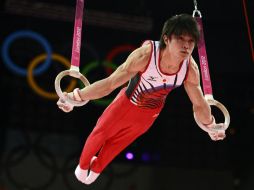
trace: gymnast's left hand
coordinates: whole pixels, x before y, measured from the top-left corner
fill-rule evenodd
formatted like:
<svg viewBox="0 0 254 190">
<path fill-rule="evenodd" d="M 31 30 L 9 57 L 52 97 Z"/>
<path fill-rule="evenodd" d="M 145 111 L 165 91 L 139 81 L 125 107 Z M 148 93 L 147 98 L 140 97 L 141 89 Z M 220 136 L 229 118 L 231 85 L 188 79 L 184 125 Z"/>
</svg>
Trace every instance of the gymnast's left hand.
<svg viewBox="0 0 254 190">
<path fill-rule="evenodd" d="M 226 137 L 225 130 L 217 130 L 219 131 L 210 132 L 208 133 L 211 139 L 214 141 L 222 140 Z M 224 124 L 225 123 L 218 123 L 220 124 L 216 124 L 219 128 L 223 128 Z"/>
</svg>

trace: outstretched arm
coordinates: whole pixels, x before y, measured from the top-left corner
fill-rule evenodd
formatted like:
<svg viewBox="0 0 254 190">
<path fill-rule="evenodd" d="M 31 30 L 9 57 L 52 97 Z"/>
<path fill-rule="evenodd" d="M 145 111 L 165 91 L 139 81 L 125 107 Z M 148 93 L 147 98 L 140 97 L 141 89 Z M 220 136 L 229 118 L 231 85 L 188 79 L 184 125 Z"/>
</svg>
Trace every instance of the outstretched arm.
<svg viewBox="0 0 254 190">
<path fill-rule="evenodd" d="M 151 48 L 149 44 L 144 46 L 143 46 L 133 51 L 128 57 L 125 62 L 121 65 L 108 77 L 104 79 L 98 81 L 84 88 L 80 91 L 80 96 L 82 100 L 91 100 L 100 98 L 105 96 L 109 94 L 114 90 L 124 84 L 139 72 L 144 70 L 145 69 L 148 62 L 151 50 Z"/>
<path fill-rule="evenodd" d="M 198 67 L 196 63 L 192 57 L 190 59 L 189 71 L 187 78 L 184 83 L 184 86 L 187 93 L 193 105 L 193 111 L 194 111 L 197 118 L 201 123 L 206 124 L 204 125 L 210 124 L 213 122 L 213 118 L 211 113 L 211 109 L 204 97 L 201 89 L 200 82 L 200 76 Z"/>
</svg>

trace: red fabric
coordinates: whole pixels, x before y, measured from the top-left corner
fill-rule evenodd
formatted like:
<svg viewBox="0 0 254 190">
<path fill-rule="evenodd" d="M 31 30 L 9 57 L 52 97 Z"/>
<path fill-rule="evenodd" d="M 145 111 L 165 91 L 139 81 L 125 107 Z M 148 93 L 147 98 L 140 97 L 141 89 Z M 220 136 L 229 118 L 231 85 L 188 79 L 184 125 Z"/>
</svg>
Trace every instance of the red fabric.
<svg viewBox="0 0 254 190">
<path fill-rule="evenodd" d="M 138 137 L 147 131 L 156 119 L 162 108 L 154 109 L 143 109 L 138 107 L 131 103 L 125 94 L 126 88 L 123 88 L 115 99 L 105 110 L 101 116 L 98 120 L 96 126 L 88 137 L 83 149 L 80 159 L 80 167 L 83 169 L 88 169 L 89 167 L 90 161 L 99 151 L 98 157 L 92 164 L 90 168 L 93 171 L 97 173 L 101 173 L 104 168 L 109 164 L 111 160 L 130 144 Z"/>
</svg>

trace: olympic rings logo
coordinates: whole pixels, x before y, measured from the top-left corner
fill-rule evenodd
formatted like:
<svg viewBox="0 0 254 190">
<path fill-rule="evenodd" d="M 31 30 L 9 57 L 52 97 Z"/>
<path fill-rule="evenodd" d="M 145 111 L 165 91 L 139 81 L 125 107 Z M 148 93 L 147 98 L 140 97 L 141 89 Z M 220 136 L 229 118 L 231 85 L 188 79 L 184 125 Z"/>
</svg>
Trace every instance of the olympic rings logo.
<svg viewBox="0 0 254 190">
<path fill-rule="evenodd" d="M 50 92 L 45 90 L 37 84 L 34 77 L 40 75 L 48 69 L 51 65 L 53 60 L 59 62 L 68 69 L 71 64 L 69 60 L 62 55 L 53 52 L 49 42 L 45 37 L 38 33 L 30 30 L 20 30 L 10 34 L 4 41 L 2 46 L 1 53 L 4 65 L 12 72 L 20 76 L 27 77 L 27 81 L 32 90 L 38 95 L 44 98 L 52 100 L 56 100 L 58 97 L 55 92 Z M 16 40 L 22 38 L 29 38 L 41 44 L 45 52 L 38 55 L 30 61 L 27 68 L 23 68 L 14 62 L 10 55 L 10 48 L 12 43 Z M 120 45 L 112 49 L 107 55 L 105 61 L 99 61 L 99 57 L 94 49 L 86 45 L 85 44 L 85 49 L 90 52 L 95 59 L 89 63 L 85 63 L 83 67 L 80 69 L 82 74 L 86 76 L 92 71 L 101 67 L 102 66 L 106 72 L 107 75 L 110 75 L 117 67 L 117 65 L 113 63 L 113 59 L 120 54 L 124 52 L 129 52 L 134 50 L 136 46 L 128 45 Z M 113 100 L 110 98 L 103 98 L 103 99 L 91 101 L 98 105 L 106 106 Z M 77 83 L 76 79 L 72 79 L 69 84 L 64 91 L 72 91 L 76 87 Z M 80 88 L 84 87 L 79 83 Z"/>
</svg>

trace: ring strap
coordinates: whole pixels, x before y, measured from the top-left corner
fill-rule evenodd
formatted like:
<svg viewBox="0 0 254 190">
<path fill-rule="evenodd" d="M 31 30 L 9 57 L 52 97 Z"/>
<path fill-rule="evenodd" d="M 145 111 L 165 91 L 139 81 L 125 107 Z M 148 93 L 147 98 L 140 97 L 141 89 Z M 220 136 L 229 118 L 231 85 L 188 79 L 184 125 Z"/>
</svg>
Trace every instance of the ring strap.
<svg viewBox="0 0 254 190">
<path fill-rule="evenodd" d="M 208 95 L 213 95 L 211 82 L 209 69 L 207 56 L 205 42 L 203 28 L 202 19 L 199 17 L 195 17 L 196 20 L 198 24 L 200 32 L 200 37 L 199 41 L 197 45 L 198 47 L 198 51 L 200 63 L 201 74 L 202 76 L 202 81 L 203 89 L 205 96 Z"/>
<path fill-rule="evenodd" d="M 84 4 L 84 0 L 77 0 L 75 18 L 74 30 L 73 37 L 72 55 L 71 60 L 71 66 L 77 69 L 79 69 L 80 61 L 80 54 L 81 44 L 82 28 L 83 10 Z"/>
</svg>

